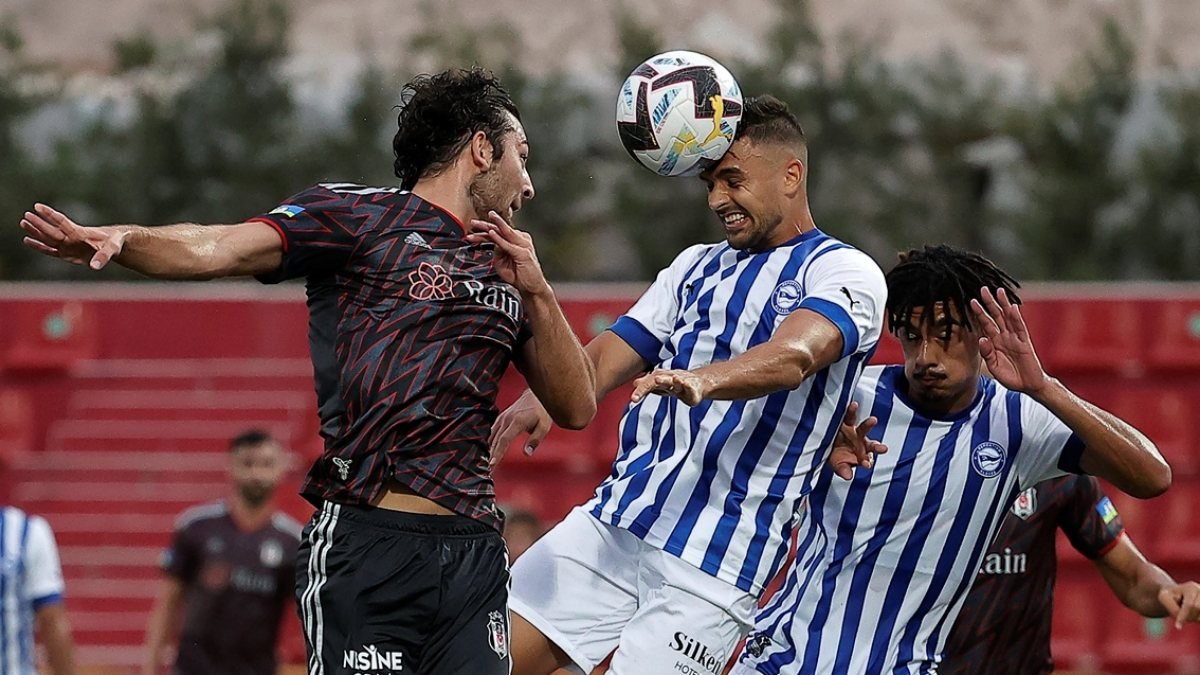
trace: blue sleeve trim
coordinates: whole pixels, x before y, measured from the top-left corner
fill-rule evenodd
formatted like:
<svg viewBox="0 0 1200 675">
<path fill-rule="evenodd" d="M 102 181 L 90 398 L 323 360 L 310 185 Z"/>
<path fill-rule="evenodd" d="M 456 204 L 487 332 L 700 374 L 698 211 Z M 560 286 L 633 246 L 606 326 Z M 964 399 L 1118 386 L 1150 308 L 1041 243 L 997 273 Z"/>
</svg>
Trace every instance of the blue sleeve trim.
<svg viewBox="0 0 1200 675">
<path fill-rule="evenodd" d="M 843 340 L 842 359 L 856 352 L 859 345 L 859 333 L 857 327 L 847 311 L 839 305 L 830 301 L 819 298 L 812 297 L 804 299 L 798 307 L 817 312 L 835 324 L 842 334 Z"/>
<path fill-rule="evenodd" d="M 663 345 L 661 341 L 656 337 L 637 320 L 626 315 L 620 317 L 609 329 L 628 344 L 649 364 L 659 363 L 659 355 Z"/>
<path fill-rule="evenodd" d="M 1084 474 L 1086 473 L 1082 468 L 1080 463 L 1085 447 L 1084 441 L 1073 432 L 1065 444 L 1060 456 L 1058 467 L 1062 471 L 1073 474 Z"/>
<path fill-rule="evenodd" d="M 50 605 L 61 604 L 63 599 L 62 593 L 53 593 L 39 598 L 35 598 L 32 602 L 32 606 L 35 611 L 40 609 L 45 606 Z"/>
</svg>

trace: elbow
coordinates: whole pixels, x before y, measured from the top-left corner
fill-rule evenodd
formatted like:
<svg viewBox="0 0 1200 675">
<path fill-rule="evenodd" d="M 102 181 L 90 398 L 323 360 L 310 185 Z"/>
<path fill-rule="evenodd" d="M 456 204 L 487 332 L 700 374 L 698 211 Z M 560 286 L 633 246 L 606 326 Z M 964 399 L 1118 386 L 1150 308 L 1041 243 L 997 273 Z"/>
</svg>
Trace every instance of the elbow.
<svg viewBox="0 0 1200 675">
<path fill-rule="evenodd" d="M 1159 459 L 1153 463 L 1130 483 L 1129 489 L 1125 490 L 1130 496 L 1140 499 L 1151 499 L 1162 495 L 1170 488 L 1173 478 L 1172 471 L 1169 465 L 1163 460 Z"/>
<path fill-rule="evenodd" d="M 594 396 L 586 396 L 581 400 L 552 413 L 552 419 L 557 426 L 570 430 L 581 430 L 587 427 L 594 418 L 597 411 L 597 405 Z"/>
<path fill-rule="evenodd" d="M 1148 474 L 1146 482 L 1146 492 L 1147 496 L 1141 497 L 1146 499 L 1159 496 L 1163 494 L 1170 488 L 1173 481 L 1173 473 L 1169 464 L 1164 460 L 1157 461 L 1152 470 Z"/>
</svg>

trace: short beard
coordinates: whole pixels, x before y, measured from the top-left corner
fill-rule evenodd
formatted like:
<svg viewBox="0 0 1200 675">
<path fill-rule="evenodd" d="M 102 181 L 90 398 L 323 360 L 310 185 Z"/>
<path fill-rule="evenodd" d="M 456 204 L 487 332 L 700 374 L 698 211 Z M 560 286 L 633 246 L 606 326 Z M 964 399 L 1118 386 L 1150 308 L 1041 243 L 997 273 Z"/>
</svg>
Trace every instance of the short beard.
<svg viewBox="0 0 1200 675">
<path fill-rule="evenodd" d="M 494 165 L 486 171 L 473 178 L 468 187 L 468 195 L 475 213 L 475 217 L 481 220 L 488 220 L 488 211 L 494 211 L 502 215 L 502 209 L 494 202 L 498 201 L 497 192 L 498 175 L 496 171 L 496 165 Z"/>
<path fill-rule="evenodd" d="M 246 504 L 252 507 L 259 507 L 269 502 L 274 493 L 275 488 L 259 488 L 255 486 L 238 486 L 238 492 L 240 497 Z"/>
</svg>

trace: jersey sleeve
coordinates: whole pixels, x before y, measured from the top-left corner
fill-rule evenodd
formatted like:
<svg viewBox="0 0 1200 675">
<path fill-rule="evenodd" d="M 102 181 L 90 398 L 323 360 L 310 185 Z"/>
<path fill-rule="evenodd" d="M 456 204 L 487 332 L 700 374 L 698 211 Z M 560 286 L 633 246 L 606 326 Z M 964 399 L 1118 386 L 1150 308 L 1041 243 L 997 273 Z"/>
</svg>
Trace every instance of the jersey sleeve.
<svg viewBox="0 0 1200 675">
<path fill-rule="evenodd" d="M 1026 489 L 1044 480 L 1068 474 L 1081 474 L 1079 463 L 1084 448 L 1082 440 L 1056 416 L 1043 406 L 1022 394 L 1010 394 L 1021 398 L 1021 429 L 1023 437 L 1017 466 L 1020 489 Z"/>
<path fill-rule="evenodd" d="M 849 246 L 841 245 L 818 256 L 806 270 L 802 281 L 803 297 L 798 307 L 816 312 L 831 321 L 841 332 L 843 340 L 842 358 L 857 353 L 868 353 L 876 346 L 881 336 L 887 297 L 886 281 L 881 269 L 869 256 Z"/>
<path fill-rule="evenodd" d="M 1097 559 L 1108 553 L 1115 545 L 1124 531 L 1122 520 L 1111 500 L 1102 490 L 1097 480 L 1090 476 L 1077 476 L 1072 478 L 1071 494 L 1059 515 L 1059 524 L 1074 548 L 1089 559 Z"/>
<path fill-rule="evenodd" d="M 45 605 L 61 602 L 64 589 L 64 585 L 59 556 L 53 533 L 49 525 L 42 517 L 30 516 L 28 535 L 27 533 L 24 589 L 25 595 L 32 603 L 35 610 Z"/>
<path fill-rule="evenodd" d="M 315 186 L 294 195 L 270 212 L 248 219 L 252 222 L 262 222 L 276 229 L 282 239 L 283 257 L 280 266 L 274 272 L 258 275 L 257 279 L 264 283 L 276 283 L 294 278 L 331 273 L 345 264 L 357 244 L 365 215 L 354 208 L 354 195 L 342 194 L 321 186 Z"/>
<path fill-rule="evenodd" d="M 196 577 L 201 563 L 200 547 L 192 527 L 186 525 L 177 528 L 173 535 L 171 543 L 163 553 L 161 564 L 162 568 L 168 575 L 186 583 L 193 581 Z"/>
<path fill-rule="evenodd" d="M 659 272 L 655 281 L 631 308 L 612 325 L 609 329 L 629 345 L 649 364 L 660 363 L 662 348 L 672 333 L 680 307 L 681 285 L 688 272 L 699 260 L 708 246 L 698 245 L 686 249 L 666 268 Z"/>
</svg>

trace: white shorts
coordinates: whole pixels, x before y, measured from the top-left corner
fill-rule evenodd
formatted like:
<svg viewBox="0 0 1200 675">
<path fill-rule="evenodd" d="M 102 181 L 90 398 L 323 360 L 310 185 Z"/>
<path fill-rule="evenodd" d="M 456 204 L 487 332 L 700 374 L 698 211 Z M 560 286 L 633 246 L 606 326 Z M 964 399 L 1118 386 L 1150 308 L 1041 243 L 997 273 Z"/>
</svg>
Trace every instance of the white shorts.
<svg viewBox="0 0 1200 675">
<path fill-rule="evenodd" d="M 604 524 L 578 506 L 527 551 L 513 564 L 510 609 L 528 621 L 568 655 L 578 672 L 587 673 L 616 649 L 609 671 L 610 675 L 720 675 L 740 639 L 752 628 L 756 604 L 754 596 L 646 543 L 626 530 Z"/>
</svg>

